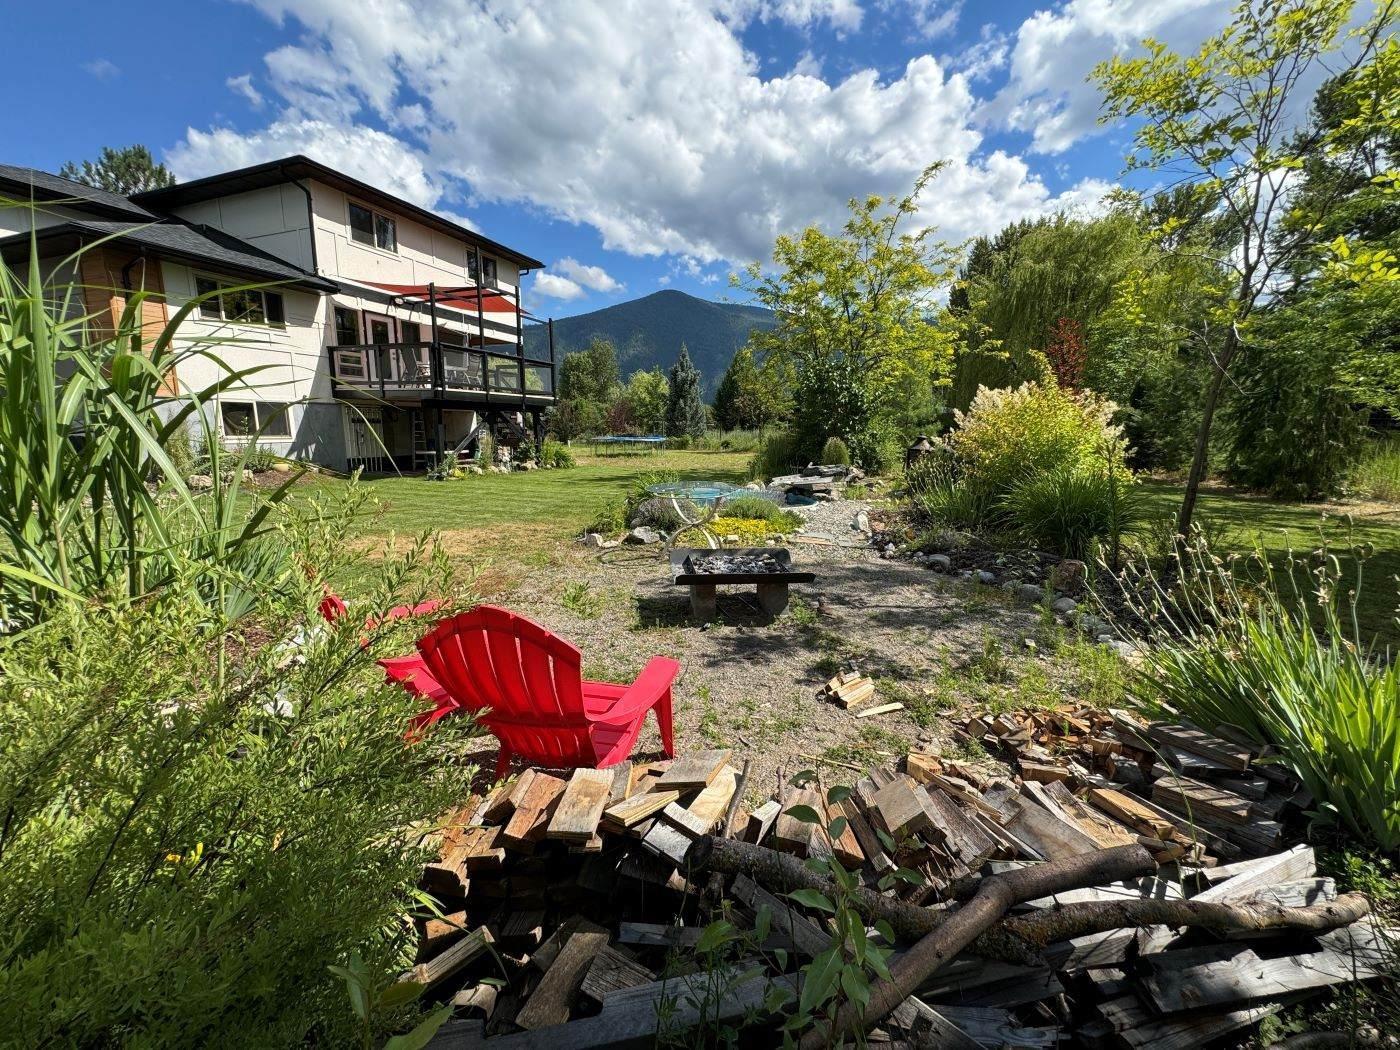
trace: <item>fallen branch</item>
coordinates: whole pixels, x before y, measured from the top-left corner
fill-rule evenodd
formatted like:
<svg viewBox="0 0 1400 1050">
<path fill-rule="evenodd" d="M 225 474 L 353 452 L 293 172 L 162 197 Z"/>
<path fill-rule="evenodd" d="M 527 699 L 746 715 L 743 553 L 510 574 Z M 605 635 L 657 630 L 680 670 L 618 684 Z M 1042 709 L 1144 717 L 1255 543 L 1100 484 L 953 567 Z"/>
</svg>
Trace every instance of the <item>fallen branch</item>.
<svg viewBox="0 0 1400 1050">
<path fill-rule="evenodd" d="M 815 1027 L 801 1039 L 800 1050 L 821 1050 L 859 1029 L 865 1030 L 879 1023 L 920 985 L 1007 914 L 1013 905 L 1068 890 L 1146 875 L 1158 870 L 1149 852 L 1137 844 L 1098 851 L 987 877 L 971 900 L 956 911 L 949 912 L 941 922 L 890 966 L 890 976 L 871 987 L 869 1005 L 863 1012 L 850 1000 L 840 1008 L 830 1030 Z"/>
<path fill-rule="evenodd" d="M 773 892 L 789 892 L 799 889 L 813 889 L 833 898 L 841 892 L 832 880 L 809 869 L 800 858 L 759 845 L 730 839 L 708 836 L 697 839 L 692 845 L 686 861 L 691 871 L 707 871 L 729 875 L 744 874 Z M 945 913 L 921 907 L 888 897 L 859 885 L 852 893 L 852 903 L 867 922 L 886 921 L 900 940 L 916 940 L 926 935 L 943 922 Z"/>
<path fill-rule="evenodd" d="M 1370 913 L 1370 902 L 1363 894 L 1348 893 L 1333 901 L 1300 907 L 1290 907 L 1258 900 L 1234 903 L 1181 900 L 1137 899 L 1074 903 L 1028 915 L 1009 918 L 999 924 L 999 931 L 1038 947 L 1084 935 L 1122 928 L 1158 925 L 1174 927 L 1206 927 L 1220 933 L 1285 929 L 1322 932 L 1350 925 Z"/>
</svg>

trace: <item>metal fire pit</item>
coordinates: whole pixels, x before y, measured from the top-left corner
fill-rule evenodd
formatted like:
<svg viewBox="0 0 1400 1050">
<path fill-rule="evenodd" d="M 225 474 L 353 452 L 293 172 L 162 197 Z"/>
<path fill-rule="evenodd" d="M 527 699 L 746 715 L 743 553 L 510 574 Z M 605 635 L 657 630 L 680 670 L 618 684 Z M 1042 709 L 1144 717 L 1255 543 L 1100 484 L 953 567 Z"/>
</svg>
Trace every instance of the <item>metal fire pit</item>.
<svg viewBox="0 0 1400 1050">
<path fill-rule="evenodd" d="M 776 616 L 787 607 L 789 600 L 789 584 L 815 581 L 814 573 L 793 570 L 790 553 L 786 548 L 711 549 L 678 548 L 669 553 L 673 585 L 689 587 L 693 615 L 702 620 L 712 620 L 716 614 L 716 586 L 722 584 L 756 584 L 759 604 L 766 613 Z"/>
</svg>

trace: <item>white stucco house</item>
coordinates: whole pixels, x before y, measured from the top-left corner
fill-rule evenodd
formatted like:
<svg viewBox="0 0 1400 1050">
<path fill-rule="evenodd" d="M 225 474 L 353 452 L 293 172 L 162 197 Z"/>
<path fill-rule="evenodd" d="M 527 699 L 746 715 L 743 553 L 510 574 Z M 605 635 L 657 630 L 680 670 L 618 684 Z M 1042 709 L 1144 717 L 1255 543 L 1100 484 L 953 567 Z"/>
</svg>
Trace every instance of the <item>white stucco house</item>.
<svg viewBox="0 0 1400 1050">
<path fill-rule="evenodd" d="M 543 263 L 427 210 L 299 155 L 125 198 L 33 169 L 0 165 L 0 256 L 14 266 L 37 244 L 41 262 L 56 263 L 80 245 L 110 238 L 83 254 L 79 274 L 89 315 L 118 316 L 133 288 L 155 293 L 143 308 L 148 325 L 161 325 L 192 297 L 207 296 L 181 326 L 181 337 L 218 339 L 217 353 L 230 370 L 260 369 L 237 390 L 223 394 L 217 407 L 218 428 L 230 445 L 251 435 L 278 453 L 338 468 L 421 470 L 442 453 L 470 454 L 482 432 L 507 441 L 542 437 L 541 413 L 554 402 L 552 325 L 528 317 L 521 305 L 521 277 Z M 196 358 L 170 379 L 175 392 L 200 390 L 215 378 L 218 363 Z M 526 328 L 542 324 L 537 356 L 526 350 Z"/>
</svg>

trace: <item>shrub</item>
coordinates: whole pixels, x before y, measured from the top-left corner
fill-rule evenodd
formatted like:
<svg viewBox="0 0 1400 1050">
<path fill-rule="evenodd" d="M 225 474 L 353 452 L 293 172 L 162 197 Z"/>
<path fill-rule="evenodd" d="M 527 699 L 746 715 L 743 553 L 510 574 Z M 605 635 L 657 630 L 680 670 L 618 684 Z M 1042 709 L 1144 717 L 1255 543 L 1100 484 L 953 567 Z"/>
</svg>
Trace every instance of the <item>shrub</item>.
<svg viewBox="0 0 1400 1050">
<path fill-rule="evenodd" d="M 411 627 L 384 628 L 362 649 L 363 620 L 348 616 L 333 630 L 318 622 L 319 583 L 297 570 L 292 592 L 257 592 L 253 632 L 210 620 L 206 605 L 181 588 L 168 588 L 143 603 L 64 603 L 43 623 L 0 644 L 0 806 L 9 816 L 0 832 L 0 919 L 9 931 L 0 972 L 0 1045 L 31 1045 L 38 1032 L 72 1046 L 351 1046 L 346 990 L 328 968 L 357 952 L 377 974 L 397 973 L 412 960 L 415 936 L 400 920 L 414 905 L 425 852 L 420 835 L 468 792 L 475 728 L 469 719 L 447 719 L 420 743 L 405 747 L 403 728 L 419 705 L 401 689 L 387 685 L 374 660 L 410 645 Z M 279 537 L 300 561 L 328 571 L 349 563 L 340 540 L 352 516 L 311 511 Z M 401 590 L 417 572 L 416 558 L 379 561 L 359 606 L 369 611 L 441 591 L 422 584 L 407 596 Z M 284 639 L 296 630 L 302 639 L 291 662 Z M 402 1007 L 384 1019 L 396 1027 L 409 1022 Z"/>
<path fill-rule="evenodd" d="M 243 465 L 246 469 L 258 472 L 271 471 L 277 463 L 284 459 L 271 449 L 254 443 L 245 452 Z"/>
<path fill-rule="evenodd" d="M 511 462 L 516 465 L 521 465 L 527 462 L 537 461 L 535 443 L 527 438 L 515 446 L 511 451 Z"/>
<path fill-rule="evenodd" d="M 962 531 L 981 531 L 995 524 L 995 508 L 990 495 L 976 479 L 957 477 L 949 463 L 926 459 L 913 474 L 909 501 L 915 514 L 927 525 Z"/>
<path fill-rule="evenodd" d="M 801 516 L 783 507 L 773 500 L 756 494 L 742 494 L 724 500 L 721 505 L 719 511 L 725 518 L 764 522 L 773 532 L 791 532 L 802 524 Z"/>
<path fill-rule="evenodd" d="M 1071 394 L 1052 384 L 1027 383 L 1016 389 L 979 389 L 967 413 L 955 412 L 956 427 L 948 439 L 962 475 L 977 479 L 992 495 L 1004 495 L 1023 480 L 1028 470 L 1047 472 L 1063 468 L 1102 468 L 1106 461 L 1125 478 L 1130 475 L 1123 464 L 1122 431 L 1111 422 L 1116 406 L 1091 393 Z"/>
<path fill-rule="evenodd" d="M 627 522 L 630 526 L 646 526 L 666 532 L 679 528 L 688 521 L 695 521 L 703 513 L 692 501 L 682 498 L 652 497 L 643 501 L 630 512 Z"/>
<path fill-rule="evenodd" d="M 540 466 L 555 469 L 574 467 L 576 462 L 568 447 L 560 442 L 547 439 L 543 444 L 540 462 Z"/>
<path fill-rule="evenodd" d="M 828 439 L 823 447 L 820 458 L 821 464 L 836 465 L 851 465 L 851 453 L 845 442 L 838 437 L 833 437 Z"/>
<path fill-rule="evenodd" d="M 1352 472 L 1351 484 L 1359 494 L 1366 498 L 1385 502 L 1400 503 L 1400 440 L 1390 439 L 1373 443 L 1361 457 Z"/>
<path fill-rule="evenodd" d="M 748 475 L 749 479 L 764 480 L 790 473 L 798 466 L 797 458 L 797 441 L 793 435 L 785 431 L 774 431 L 763 439 L 748 467 Z"/>
<path fill-rule="evenodd" d="M 1004 507 L 1013 527 L 1028 541 L 1044 550 L 1070 558 L 1088 561 L 1100 542 L 1107 541 L 1111 549 L 1107 560 L 1116 566 L 1123 535 L 1129 529 L 1146 520 L 1145 506 L 1136 488 L 1110 471 L 1061 466 L 1050 470 L 1033 472 L 1013 488 L 1005 498 Z"/>
<path fill-rule="evenodd" d="M 1316 568 L 1293 561 L 1276 573 L 1260 554 L 1253 560 L 1264 567 L 1262 577 L 1247 584 L 1240 579 L 1242 565 L 1213 558 L 1207 545 L 1195 540 L 1172 576 L 1200 581 L 1185 591 L 1173 588 L 1154 575 L 1131 581 L 1124 593 L 1134 595 L 1135 613 L 1151 626 L 1153 643 L 1129 687 L 1139 701 L 1170 707 L 1199 726 L 1235 726 L 1260 744 L 1269 744 L 1317 801 L 1316 819 L 1364 837 L 1390 852 L 1400 847 L 1400 665 L 1370 652 L 1360 641 L 1355 609 L 1361 579 L 1343 580 L 1337 559 L 1321 550 Z"/>
</svg>

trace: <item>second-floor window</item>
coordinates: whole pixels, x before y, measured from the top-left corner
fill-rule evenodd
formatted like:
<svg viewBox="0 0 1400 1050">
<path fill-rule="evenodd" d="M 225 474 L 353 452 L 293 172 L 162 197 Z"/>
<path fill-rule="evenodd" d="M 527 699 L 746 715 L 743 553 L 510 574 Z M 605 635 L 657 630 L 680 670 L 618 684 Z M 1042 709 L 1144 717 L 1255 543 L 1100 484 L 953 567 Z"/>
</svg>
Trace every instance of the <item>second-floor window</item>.
<svg viewBox="0 0 1400 1050">
<path fill-rule="evenodd" d="M 486 256 L 480 256 L 484 279 L 478 276 L 477 253 L 473 251 L 468 253 L 468 273 L 471 282 L 494 287 L 497 283 L 497 261 L 493 258 Z"/>
<path fill-rule="evenodd" d="M 357 203 L 349 202 L 349 221 L 352 239 L 358 242 L 393 252 L 397 251 L 396 223 L 394 219 Z"/>
<path fill-rule="evenodd" d="M 237 288 L 213 278 L 196 276 L 195 283 L 197 295 L 205 297 L 198 310 L 200 318 L 252 324 L 264 324 L 276 327 L 285 327 L 285 307 L 282 293 L 258 289 Z"/>
<path fill-rule="evenodd" d="M 352 309 L 341 307 L 335 307 L 334 314 L 336 345 L 345 346 L 356 345 L 362 342 L 360 331 L 360 320 L 358 312 Z"/>
</svg>

